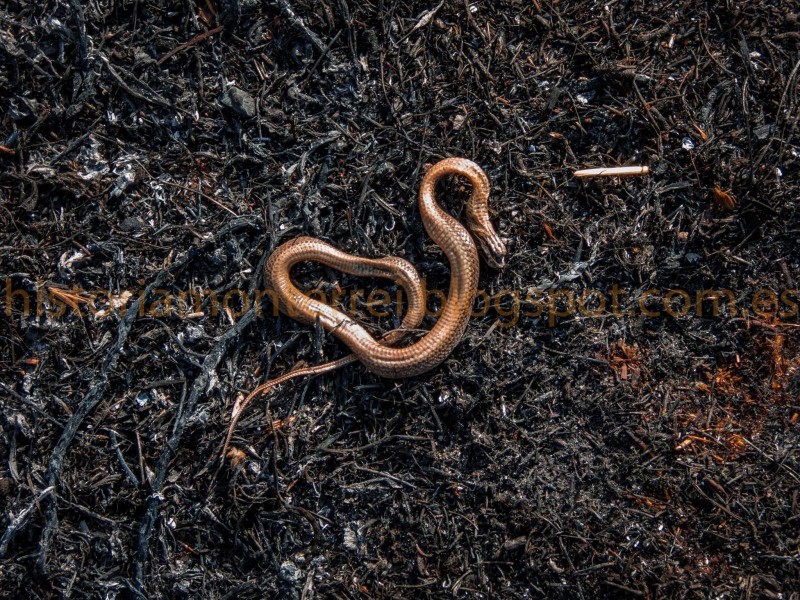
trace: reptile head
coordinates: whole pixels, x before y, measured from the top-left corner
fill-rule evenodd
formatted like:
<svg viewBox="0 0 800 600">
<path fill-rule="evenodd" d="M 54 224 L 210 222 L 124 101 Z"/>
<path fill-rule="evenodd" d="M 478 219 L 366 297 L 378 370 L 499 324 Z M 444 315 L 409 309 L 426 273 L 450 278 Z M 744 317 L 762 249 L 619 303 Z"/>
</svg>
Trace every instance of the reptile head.
<svg viewBox="0 0 800 600">
<path fill-rule="evenodd" d="M 491 267 L 499 269 L 504 268 L 507 250 L 505 245 L 490 223 L 482 223 L 470 222 L 470 229 L 478 243 L 481 253 L 486 261 Z"/>
</svg>

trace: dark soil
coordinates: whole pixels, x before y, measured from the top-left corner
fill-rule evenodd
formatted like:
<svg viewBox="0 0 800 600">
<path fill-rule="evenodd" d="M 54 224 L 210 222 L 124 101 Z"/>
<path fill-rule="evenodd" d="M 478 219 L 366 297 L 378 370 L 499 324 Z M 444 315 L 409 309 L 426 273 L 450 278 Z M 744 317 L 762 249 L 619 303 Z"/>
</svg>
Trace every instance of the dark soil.
<svg viewBox="0 0 800 600">
<path fill-rule="evenodd" d="M 800 135 L 800 5 L 796 2 L 647 2 L 531 1 L 353 2 L 346 0 L 204 0 L 167 3 L 150 0 L 7 0 L 0 12 L 0 163 L 2 314 L 0 328 L 0 596 L 39 598 L 590 598 L 594 597 L 797 598 L 800 593 L 800 297 Z M 333 374 L 292 382 L 253 404 L 236 430 L 229 460 L 217 460 L 236 397 L 302 361 L 316 365 L 348 352 L 333 336 L 283 317 L 243 310 L 263 285 L 263 260 L 276 245 L 299 235 L 320 237 L 355 255 L 401 255 L 417 265 L 431 287 L 447 290 L 448 263 L 424 232 L 415 202 L 426 167 L 447 156 L 469 156 L 485 169 L 493 184 L 492 210 L 510 254 L 504 270 L 482 267 L 481 286 L 493 300 L 447 361 L 414 380 L 384 381 L 356 363 Z M 306 265 L 296 275 L 305 288 L 348 293 L 375 283 Z M 575 168 L 648 164 L 650 176 L 576 180 Z M 439 190 L 455 214 L 467 187 L 454 180 Z M 367 300 L 352 304 L 364 321 L 390 330 L 398 319 L 371 317 Z M 570 312 L 570 301 L 596 289 L 584 310 Z"/>
</svg>

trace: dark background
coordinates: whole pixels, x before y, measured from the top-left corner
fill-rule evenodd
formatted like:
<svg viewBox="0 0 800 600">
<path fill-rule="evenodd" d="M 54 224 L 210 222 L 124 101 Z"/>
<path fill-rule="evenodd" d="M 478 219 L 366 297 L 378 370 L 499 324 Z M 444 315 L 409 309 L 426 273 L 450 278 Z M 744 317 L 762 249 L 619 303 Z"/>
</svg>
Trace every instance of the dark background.
<svg viewBox="0 0 800 600">
<path fill-rule="evenodd" d="M 744 313 L 755 290 L 798 288 L 798 134 L 799 5 L 795 2 L 413 2 L 322 0 L 160 2 L 156 1 L 6 2 L 0 16 L 0 189 L 2 233 L 3 318 L 0 322 L 0 589 L 10 597 L 171 598 L 612 597 L 798 597 L 800 352 L 797 316 Z M 233 435 L 237 464 L 216 462 L 235 397 L 301 361 L 317 364 L 346 353 L 341 343 L 285 317 L 214 315 L 207 300 L 199 312 L 136 315 L 159 297 L 158 291 L 261 289 L 264 257 L 279 243 L 298 235 L 316 236 L 363 256 L 400 255 L 415 263 L 433 286 L 447 288 L 448 266 L 422 229 L 415 197 L 425 167 L 446 156 L 469 156 L 486 170 L 493 184 L 492 211 L 511 254 L 502 272 L 482 267 L 481 286 L 490 293 L 625 288 L 621 309 L 637 310 L 636 293 L 648 289 L 730 289 L 739 311 L 677 318 L 618 315 L 525 318 L 505 329 L 495 309 L 472 321 L 462 342 L 446 363 L 413 380 L 383 381 L 359 366 L 287 385 L 252 406 Z M 649 164 L 651 176 L 578 182 L 571 174 L 578 167 Z M 134 291 L 127 313 L 90 315 L 84 291 Z M 297 275 L 306 287 L 355 289 L 372 283 L 305 266 Z M 38 290 L 64 314 L 23 315 L 19 294 L 11 311 L 5 293 Z M 455 213 L 467 195 L 453 181 L 439 190 Z"/>
</svg>

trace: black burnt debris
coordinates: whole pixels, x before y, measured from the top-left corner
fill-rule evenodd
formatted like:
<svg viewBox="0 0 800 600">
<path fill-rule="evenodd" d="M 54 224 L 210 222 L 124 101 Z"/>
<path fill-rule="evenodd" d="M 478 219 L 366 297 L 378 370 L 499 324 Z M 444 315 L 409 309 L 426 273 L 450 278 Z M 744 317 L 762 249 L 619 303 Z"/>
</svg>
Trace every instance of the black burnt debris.
<svg viewBox="0 0 800 600">
<path fill-rule="evenodd" d="M 51 1 L 9 0 L 0 7 L 0 311 L 0 595 L 35 598 L 591 598 L 595 597 L 796 598 L 800 592 L 800 303 L 799 8 L 795 2 L 587 2 L 530 1 L 352 2 L 345 0 Z M 493 182 L 491 208 L 510 253 L 504 270 L 483 267 L 474 317 L 461 344 L 439 368 L 412 380 L 384 381 L 357 364 L 314 378 L 293 381 L 257 401 L 241 419 L 224 462 L 218 457 L 235 402 L 259 384 L 300 364 L 316 365 L 348 353 L 331 335 L 276 313 L 262 276 L 265 258 L 277 244 L 299 235 L 317 236 L 355 255 L 405 257 L 421 270 L 429 296 L 429 328 L 447 290 L 449 268 L 422 228 L 415 195 L 426 167 L 449 155 L 478 161 Z M 393 282 L 365 280 L 306 263 L 294 272 L 300 286 L 354 314 L 378 334 L 397 326 L 404 305 Z M 646 176 L 575 179 L 576 169 L 647 165 Z M 451 213 L 460 213 L 468 187 L 455 179 L 438 190 Z"/>
</svg>

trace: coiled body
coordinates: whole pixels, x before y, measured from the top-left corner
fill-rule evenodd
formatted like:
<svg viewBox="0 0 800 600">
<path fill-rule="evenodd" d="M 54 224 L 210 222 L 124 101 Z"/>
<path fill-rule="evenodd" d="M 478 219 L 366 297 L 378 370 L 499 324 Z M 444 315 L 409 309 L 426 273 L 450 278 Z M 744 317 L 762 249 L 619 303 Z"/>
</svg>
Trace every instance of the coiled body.
<svg viewBox="0 0 800 600">
<path fill-rule="evenodd" d="M 321 365 L 297 368 L 260 385 L 244 398 L 235 402 L 221 454 L 225 458 L 237 422 L 254 398 L 295 377 L 312 376 L 329 372 L 356 361 L 362 362 L 372 373 L 387 378 L 402 378 L 421 374 L 440 364 L 458 343 L 468 323 L 479 276 L 479 265 L 476 241 L 488 263 L 497 268 L 503 267 L 506 249 L 491 224 L 488 212 L 489 182 L 483 170 L 472 161 L 462 158 L 449 158 L 436 163 L 424 176 L 419 193 L 419 206 L 426 231 L 445 253 L 450 263 L 451 274 L 449 291 L 443 311 L 431 331 L 411 345 L 395 347 L 409 329 L 416 328 L 424 317 L 425 301 L 418 273 L 410 263 L 397 257 L 369 259 L 347 254 L 322 241 L 307 237 L 296 238 L 278 247 L 269 258 L 265 266 L 267 284 L 275 291 L 282 311 L 298 321 L 312 325 L 318 317 L 323 327 L 351 348 L 352 354 Z M 399 329 L 390 332 L 380 340 L 376 340 L 356 321 L 342 312 L 302 293 L 291 281 L 290 269 L 301 261 L 316 261 L 352 275 L 390 278 L 400 282 L 407 294 L 408 310 Z M 473 191 L 467 205 L 467 228 L 440 208 L 435 199 L 435 184 L 446 175 L 459 175 L 469 179 Z"/>
<path fill-rule="evenodd" d="M 411 345 L 394 347 L 408 329 L 414 328 L 421 322 L 425 309 L 419 275 L 411 264 L 401 258 L 367 259 L 345 253 L 322 241 L 307 237 L 296 238 L 278 247 L 265 264 L 267 284 L 276 292 L 282 311 L 296 320 L 310 324 L 319 318 L 322 326 L 349 347 L 357 359 L 376 375 L 388 378 L 402 378 L 421 374 L 437 366 L 450 354 L 461 338 L 469 320 L 479 275 L 479 262 L 474 235 L 489 263 L 500 268 L 504 263 L 505 248 L 491 224 L 488 212 L 489 182 L 483 170 L 472 161 L 462 158 L 449 158 L 436 163 L 424 176 L 419 190 L 419 206 L 426 232 L 448 257 L 451 272 L 449 292 L 442 312 L 432 330 Z M 318 300 L 308 297 L 293 284 L 290 277 L 290 269 L 301 261 L 315 261 L 352 275 L 390 278 L 399 282 L 406 291 L 409 307 L 400 329 L 391 332 L 378 341 L 350 316 Z M 446 175 L 458 175 L 466 177 L 472 185 L 472 193 L 467 206 L 467 228 L 440 208 L 435 199 L 435 184 Z"/>
</svg>

